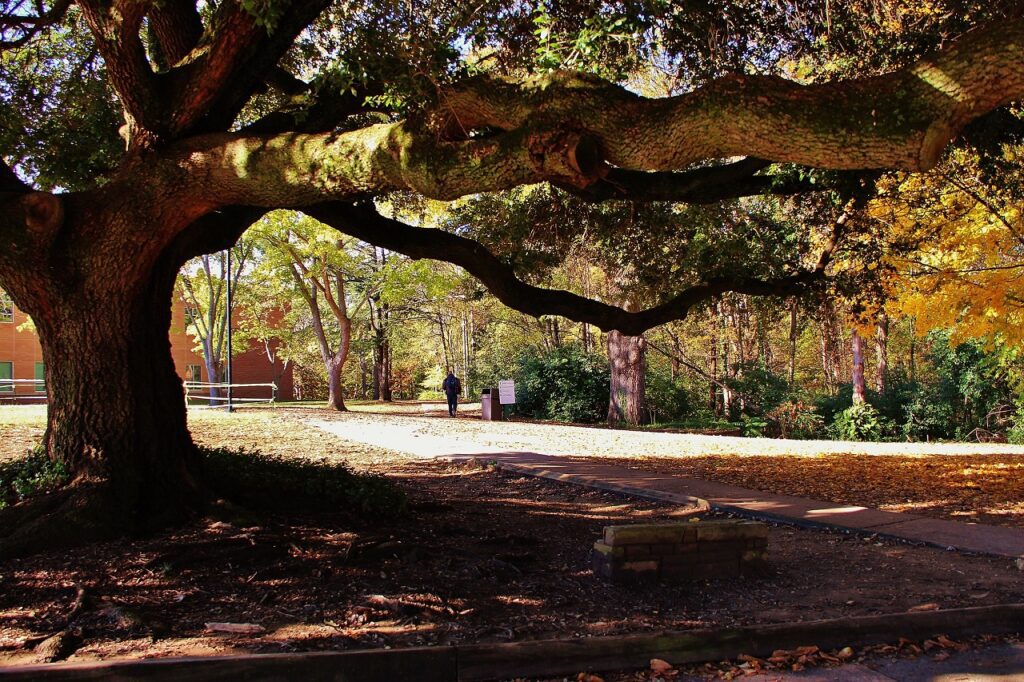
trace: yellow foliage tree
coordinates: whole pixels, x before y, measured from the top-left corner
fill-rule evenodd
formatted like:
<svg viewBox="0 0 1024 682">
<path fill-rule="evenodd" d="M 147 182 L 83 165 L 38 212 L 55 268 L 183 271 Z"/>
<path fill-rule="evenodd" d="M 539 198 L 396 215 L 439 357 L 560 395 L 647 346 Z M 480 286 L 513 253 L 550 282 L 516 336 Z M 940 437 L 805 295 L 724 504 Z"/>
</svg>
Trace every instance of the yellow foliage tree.
<svg viewBox="0 0 1024 682">
<path fill-rule="evenodd" d="M 914 176 L 902 174 L 888 176 L 881 181 L 879 197 L 868 206 L 869 215 L 881 224 L 889 239 L 883 260 L 885 283 L 895 312 L 914 317 L 920 334 L 935 328 L 951 328 L 954 342 L 975 338 L 998 339 L 1017 346 L 1024 339 L 1024 220 L 1020 204 L 1024 189 L 1021 173 L 1024 147 L 1005 145 L 1003 159 L 995 168 L 983 166 L 979 154 L 965 149 L 956 150 L 932 173 Z"/>
</svg>

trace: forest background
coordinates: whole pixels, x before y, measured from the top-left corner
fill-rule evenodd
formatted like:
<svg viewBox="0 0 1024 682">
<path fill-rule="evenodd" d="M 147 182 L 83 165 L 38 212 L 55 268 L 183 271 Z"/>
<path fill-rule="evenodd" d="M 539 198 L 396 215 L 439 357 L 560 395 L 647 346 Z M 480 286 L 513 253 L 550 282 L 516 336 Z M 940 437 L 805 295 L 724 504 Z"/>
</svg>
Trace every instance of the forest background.
<svg viewBox="0 0 1024 682">
<path fill-rule="evenodd" d="M 1022 301 L 1020 183 L 1019 147 L 1005 143 L 996 162 L 985 165 L 977 152 L 958 148 L 930 176 L 884 175 L 874 181 L 852 215 L 827 287 L 804 297 L 762 297 L 729 293 L 696 308 L 686 319 L 661 326 L 625 344 L 589 325 L 554 316 L 530 317 L 505 307 L 471 276 L 451 264 L 409 258 L 339 234 L 309 217 L 281 210 L 262 219 L 233 249 L 238 348 L 276 338 L 278 354 L 294 367 L 298 400 L 326 400 L 337 409 L 345 409 L 344 400 L 438 400 L 445 367 L 463 377 L 464 399 L 476 400 L 481 390 L 509 377 L 517 381 L 519 402 L 512 414 L 535 419 L 737 432 L 743 435 L 868 440 L 1023 440 L 1024 421 L 1017 419 L 1024 376 L 1017 319 Z M 449 203 L 396 195 L 385 206 L 390 213 L 421 226 L 472 234 L 500 252 L 503 240 L 517 244 L 539 284 L 606 300 L 657 296 L 664 254 L 675 248 L 671 269 L 697 268 L 759 245 L 758 261 L 793 259 L 813 245 L 800 244 L 798 234 L 825 234 L 820 214 L 834 207 L 758 197 L 711 208 L 671 204 L 592 206 L 546 186 L 531 187 Z M 223 319 L 224 254 L 194 260 L 181 271 L 178 291 L 202 313 L 189 328 L 216 373 L 224 363 L 209 350 L 223 347 L 223 330 L 200 330 L 204 319 Z M 686 232 L 682 245 L 667 235 Z"/>
</svg>

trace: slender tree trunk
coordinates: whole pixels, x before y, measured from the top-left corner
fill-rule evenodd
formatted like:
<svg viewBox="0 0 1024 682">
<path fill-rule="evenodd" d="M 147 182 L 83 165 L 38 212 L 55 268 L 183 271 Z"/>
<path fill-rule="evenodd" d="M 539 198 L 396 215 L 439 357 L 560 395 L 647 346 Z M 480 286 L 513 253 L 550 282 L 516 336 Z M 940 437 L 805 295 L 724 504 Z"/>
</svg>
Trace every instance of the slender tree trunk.
<svg viewBox="0 0 1024 682">
<path fill-rule="evenodd" d="M 916 321 L 912 320 L 909 347 L 909 367 L 910 381 L 912 382 L 916 381 L 916 357 L 915 353 L 916 349 Z"/>
<path fill-rule="evenodd" d="M 360 399 L 365 400 L 367 397 L 369 390 L 369 384 L 367 376 L 368 374 L 366 356 L 361 354 L 359 358 L 360 376 Z"/>
<path fill-rule="evenodd" d="M 878 375 L 876 381 L 877 390 L 880 394 L 884 394 L 886 389 L 888 370 L 888 332 L 889 322 L 887 314 L 883 311 L 879 317 L 876 335 L 876 345 L 878 364 Z"/>
<path fill-rule="evenodd" d="M 220 365 L 212 359 L 212 355 L 204 351 L 204 362 L 207 374 L 207 381 L 211 384 L 215 384 L 220 383 L 221 378 Z M 220 406 L 220 401 L 219 399 L 220 395 L 219 388 L 211 385 L 208 389 L 209 400 L 206 402 L 210 406 Z"/>
<path fill-rule="evenodd" d="M 798 306 L 796 298 L 791 300 L 790 309 L 789 349 L 789 382 L 791 385 L 795 383 L 795 378 L 797 354 L 798 326 Z"/>
<path fill-rule="evenodd" d="M 391 383 L 391 351 L 386 329 L 382 325 L 375 327 L 374 334 L 373 357 L 373 399 L 388 402 L 393 401 L 393 393 Z"/>
<path fill-rule="evenodd" d="M 344 402 L 341 378 L 344 365 L 344 359 L 340 357 L 340 353 L 330 359 L 326 364 L 326 370 L 328 382 L 328 406 L 333 409 L 342 412 L 347 411 L 347 407 Z"/>
<path fill-rule="evenodd" d="M 852 367 L 853 401 L 854 405 L 864 404 L 866 401 L 866 392 L 864 372 L 863 339 L 856 329 L 851 331 L 852 345 L 852 354 L 853 358 Z"/>
<path fill-rule="evenodd" d="M 649 420 L 649 412 L 646 397 L 646 342 L 643 336 L 626 336 L 616 331 L 610 331 L 607 344 L 611 378 L 608 422 L 612 425 L 626 424 L 631 425 L 646 424 Z"/>
<path fill-rule="evenodd" d="M 729 386 L 728 380 L 734 377 L 734 369 L 730 362 L 729 350 L 730 346 L 728 331 L 728 315 L 723 302 L 718 305 L 719 315 L 719 334 L 721 358 L 720 362 L 721 394 L 721 413 L 727 417 L 731 416 L 733 404 L 732 392 Z"/>
<path fill-rule="evenodd" d="M 719 393 L 720 389 L 718 384 L 719 374 L 719 356 L 718 327 L 717 320 L 713 323 L 712 331 L 710 337 L 710 346 L 708 350 L 708 374 L 710 378 L 709 383 L 709 407 L 712 412 L 717 415 L 721 415 L 721 411 L 719 399 Z"/>
<path fill-rule="evenodd" d="M 835 395 L 842 375 L 841 368 L 842 362 L 839 356 L 840 351 L 838 333 L 834 310 L 831 303 L 826 303 L 822 310 L 820 329 L 821 333 L 821 355 L 823 371 L 825 375 L 826 386 L 830 394 Z"/>
<path fill-rule="evenodd" d="M 325 359 L 325 364 L 328 377 L 328 406 L 337 411 L 347 411 L 343 396 L 341 376 L 351 348 L 351 319 L 345 318 L 339 320 L 340 334 L 338 349 L 331 357 Z"/>
</svg>

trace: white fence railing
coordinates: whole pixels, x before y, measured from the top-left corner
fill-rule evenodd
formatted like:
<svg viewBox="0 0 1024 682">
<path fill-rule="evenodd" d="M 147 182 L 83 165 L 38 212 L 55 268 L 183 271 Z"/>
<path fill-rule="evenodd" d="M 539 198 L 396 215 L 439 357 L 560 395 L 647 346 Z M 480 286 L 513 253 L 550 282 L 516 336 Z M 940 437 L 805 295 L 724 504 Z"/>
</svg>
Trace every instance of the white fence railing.
<svg viewBox="0 0 1024 682">
<path fill-rule="evenodd" d="M 193 409 L 216 409 L 232 407 L 241 404 L 268 403 L 276 402 L 277 394 L 277 383 L 259 383 L 237 384 L 183 381 L 186 404 Z M 264 397 L 238 396 L 234 395 L 235 389 L 250 389 L 252 388 L 269 388 L 269 396 Z M 193 401 L 206 401 L 206 404 L 193 404 Z M 232 394 L 228 396 L 229 388 Z"/>
<path fill-rule="evenodd" d="M 0 402 L 5 402 L 10 400 L 29 401 L 39 401 L 48 399 L 45 383 L 43 380 L 30 379 L 0 379 Z M 24 387 L 31 387 L 29 391 L 24 390 Z"/>
</svg>

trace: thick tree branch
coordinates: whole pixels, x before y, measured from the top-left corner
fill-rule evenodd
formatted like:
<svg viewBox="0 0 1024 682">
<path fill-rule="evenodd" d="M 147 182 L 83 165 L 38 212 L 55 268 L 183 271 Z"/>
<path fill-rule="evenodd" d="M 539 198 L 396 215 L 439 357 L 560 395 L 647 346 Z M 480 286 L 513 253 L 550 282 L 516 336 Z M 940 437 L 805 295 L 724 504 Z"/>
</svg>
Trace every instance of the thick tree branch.
<svg viewBox="0 0 1024 682">
<path fill-rule="evenodd" d="M 222 134 L 192 138 L 169 150 L 165 161 L 179 169 L 154 168 L 160 176 L 179 175 L 168 189 L 219 204 L 246 204 L 271 207 L 294 207 L 331 199 L 355 199 L 397 189 L 411 189 L 432 198 L 453 199 L 474 192 L 495 191 L 547 180 L 585 188 L 605 170 L 593 161 L 591 140 L 573 131 L 546 130 L 519 131 L 484 139 L 452 142 L 438 141 L 431 133 L 401 123 L 376 125 L 350 132 L 309 135 L 245 136 Z"/>
<path fill-rule="evenodd" d="M 612 165 L 633 170 L 674 170 L 705 159 L 748 155 L 781 162 L 840 169 L 897 168 L 917 171 L 933 167 L 946 144 L 968 121 L 1024 95 L 1024 19 L 1018 18 L 972 30 L 943 51 L 894 73 L 866 79 L 804 85 L 769 76 L 731 76 L 675 98 L 648 100 L 592 76 L 564 72 L 523 84 L 484 76 L 464 82 L 446 94 L 439 128 L 454 138 L 485 127 L 509 131 L 529 126 L 538 119 L 578 128 L 599 140 L 602 154 Z"/>
<path fill-rule="evenodd" d="M 201 18 L 195 3 L 178 1 L 156 3 L 149 15 L 149 24 L 159 46 L 165 69 L 175 66 L 195 49 L 203 35 L 204 30 Z"/>
<path fill-rule="evenodd" d="M 251 14 L 236 0 L 229 0 L 219 4 L 206 38 L 190 58 L 190 62 L 174 74 L 175 92 L 171 108 L 174 113 L 171 123 L 171 133 L 176 137 L 193 133 L 227 129 L 255 91 L 259 88 L 298 35 L 329 5 L 330 0 L 287 0 L 271 30 L 258 24 Z"/>
<path fill-rule="evenodd" d="M 664 303 L 639 312 L 631 312 L 566 291 L 546 289 L 525 283 L 518 279 L 513 269 L 476 241 L 438 230 L 413 227 L 383 216 L 369 205 L 352 205 L 335 202 L 308 207 L 304 212 L 350 236 L 416 258 L 430 258 L 458 265 L 481 281 L 488 290 L 507 306 L 529 315 L 558 315 L 577 321 L 593 324 L 604 331 L 617 330 L 624 334 L 634 336 L 667 322 L 684 318 L 693 307 L 713 297 L 729 291 L 757 295 L 791 295 L 803 292 L 809 286 L 823 278 L 828 259 L 823 254 L 818 267 L 771 279 L 743 277 L 716 277 L 689 288 Z"/>
<path fill-rule="evenodd" d="M 111 83 L 122 104 L 128 128 L 129 143 L 134 147 L 145 147 L 152 144 L 164 129 L 163 102 L 160 96 L 156 77 L 151 68 L 139 33 L 149 3 L 136 0 L 115 0 L 111 2 L 96 0 L 77 0 L 93 35 L 96 44 L 106 64 Z"/>
</svg>

